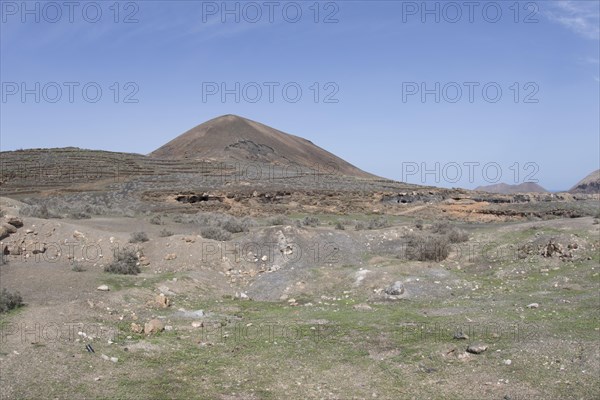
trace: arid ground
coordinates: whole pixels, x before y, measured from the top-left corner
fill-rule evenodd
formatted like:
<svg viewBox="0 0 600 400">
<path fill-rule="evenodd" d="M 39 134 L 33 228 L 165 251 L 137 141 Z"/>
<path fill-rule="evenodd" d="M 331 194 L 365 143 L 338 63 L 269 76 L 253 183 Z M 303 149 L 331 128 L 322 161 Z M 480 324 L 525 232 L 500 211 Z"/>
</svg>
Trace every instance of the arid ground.
<svg viewBox="0 0 600 400">
<path fill-rule="evenodd" d="M 600 306 L 600 211 L 598 194 L 540 193 L 506 195 L 408 185 L 358 173 L 354 176 L 297 164 L 291 176 L 285 165 L 250 161 L 243 164 L 172 160 L 126 154 L 65 149 L 3 152 L 1 282 L 4 312 L 0 316 L 0 397 L 4 399 L 162 399 L 505 399 L 596 399 L 600 397 Z"/>
</svg>

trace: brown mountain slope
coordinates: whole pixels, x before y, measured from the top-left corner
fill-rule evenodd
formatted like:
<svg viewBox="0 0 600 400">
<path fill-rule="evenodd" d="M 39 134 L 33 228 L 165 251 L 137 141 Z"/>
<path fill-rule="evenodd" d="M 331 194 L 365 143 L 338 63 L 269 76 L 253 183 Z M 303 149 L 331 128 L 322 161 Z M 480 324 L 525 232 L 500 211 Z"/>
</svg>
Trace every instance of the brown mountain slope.
<svg viewBox="0 0 600 400">
<path fill-rule="evenodd" d="M 511 185 L 503 183 L 485 186 L 479 186 L 473 190 L 482 191 L 490 193 L 504 194 L 527 193 L 547 193 L 547 190 L 535 183 L 527 182 L 516 185 Z"/>
<path fill-rule="evenodd" d="M 591 194 L 596 193 L 600 193 L 600 170 L 596 170 L 588 175 L 569 190 L 570 193 L 589 193 Z"/>
<path fill-rule="evenodd" d="M 235 160 L 243 162 L 255 162 L 284 165 L 292 165 L 296 164 L 310 168 L 318 168 L 349 176 L 372 178 L 376 176 L 363 171 L 331 153 L 300 137 L 288 134 L 254 121 L 233 115 L 224 115 L 201 124 L 179 136 L 148 155 L 153 158 L 170 159 Z"/>
</svg>

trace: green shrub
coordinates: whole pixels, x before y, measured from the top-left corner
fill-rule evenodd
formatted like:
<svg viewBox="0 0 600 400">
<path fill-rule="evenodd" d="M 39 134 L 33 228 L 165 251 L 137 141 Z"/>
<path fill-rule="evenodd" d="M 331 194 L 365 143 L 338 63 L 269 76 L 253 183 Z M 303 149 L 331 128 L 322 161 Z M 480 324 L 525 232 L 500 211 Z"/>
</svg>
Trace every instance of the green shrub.
<svg viewBox="0 0 600 400">
<path fill-rule="evenodd" d="M 372 218 L 369 222 L 367 228 L 370 230 L 385 228 L 390 226 L 389 222 L 386 218 L 382 217 L 378 217 L 380 218 Z"/>
<path fill-rule="evenodd" d="M 85 271 L 84 267 L 83 266 L 80 262 L 76 261 L 73 261 L 71 264 L 71 270 L 75 272 L 81 272 Z"/>
<path fill-rule="evenodd" d="M 69 218 L 77 220 L 84 219 L 89 219 L 92 217 L 86 212 L 80 211 L 78 212 L 74 212 L 69 215 Z"/>
<path fill-rule="evenodd" d="M 460 243 L 468 241 L 469 237 L 467 233 L 462 230 L 452 226 L 447 222 L 439 222 L 432 225 L 431 231 L 436 234 L 441 235 L 446 237 L 450 243 Z"/>
<path fill-rule="evenodd" d="M 446 259 L 450 251 L 450 242 L 446 235 L 409 235 L 405 237 L 406 241 L 406 258 L 410 260 L 425 261 L 434 261 L 438 262 Z"/>
<path fill-rule="evenodd" d="M 434 233 L 441 234 L 445 234 L 450 230 L 450 226 L 448 222 L 437 222 L 432 225 L 431 230 Z"/>
<path fill-rule="evenodd" d="M 151 218 L 150 218 L 149 222 L 154 225 L 162 225 L 163 223 L 162 218 L 159 214 L 155 215 Z"/>
<path fill-rule="evenodd" d="M 469 239 L 469 235 L 464 231 L 456 228 L 452 228 L 446 235 L 447 236 L 450 243 L 458 243 L 467 242 Z"/>
<path fill-rule="evenodd" d="M 173 232 L 170 231 L 165 228 L 164 228 L 159 232 L 159 236 L 162 237 L 169 237 L 173 235 Z"/>
<path fill-rule="evenodd" d="M 149 239 L 146 233 L 144 232 L 133 232 L 130 237 L 129 242 L 130 243 L 141 243 L 149 241 Z"/>
<path fill-rule="evenodd" d="M 43 205 L 26 205 L 21 208 L 20 213 L 22 216 L 29 217 L 45 219 L 50 219 L 50 214 L 46 205 L 42 204 Z"/>
<path fill-rule="evenodd" d="M 185 223 L 186 221 L 186 220 L 183 215 L 179 214 L 177 214 L 172 218 L 173 222 L 178 223 Z"/>
<path fill-rule="evenodd" d="M 105 267 L 103 271 L 110 273 L 128 275 L 136 275 L 141 272 L 141 270 L 138 264 L 138 258 L 135 251 L 132 249 L 119 249 L 115 255 L 114 261 L 110 264 Z"/>
<path fill-rule="evenodd" d="M 373 218 L 371 219 L 367 222 L 361 221 L 357 221 L 355 225 L 355 230 L 372 230 L 384 228 L 390 226 L 388 220 L 383 217 L 378 217 L 380 218 Z"/>
<path fill-rule="evenodd" d="M 210 226 L 203 228 L 200 232 L 202 237 L 206 239 L 210 239 L 220 241 L 227 241 L 231 239 L 231 233 L 219 227 Z"/>
<path fill-rule="evenodd" d="M 319 225 L 319 221 L 320 222 L 318 218 L 313 216 L 306 216 L 302 221 L 302 225 L 304 226 L 308 226 L 315 227 Z"/>
<path fill-rule="evenodd" d="M 233 233 L 237 233 L 244 232 L 248 230 L 248 227 L 243 220 L 239 220 L 235 218 L 231 218 L 221 222 L 221 228 L 228 232 Z"/>
<path fill-rule="evenodd" d="M 282 216 L 277 216 L 270 218 L 267 222 L 267 224 L 270 226 L 279 226 L 289 224 L 289 222 L 286 217 Z"/>
<path fill-rule="evenodd" d="M 0 293 L 0 313 L 4 313 L 16 308 L 23 306 L 23 300 L 21 295 L 17 292 L 11 293 L 4 287 Z"/>
</svg>

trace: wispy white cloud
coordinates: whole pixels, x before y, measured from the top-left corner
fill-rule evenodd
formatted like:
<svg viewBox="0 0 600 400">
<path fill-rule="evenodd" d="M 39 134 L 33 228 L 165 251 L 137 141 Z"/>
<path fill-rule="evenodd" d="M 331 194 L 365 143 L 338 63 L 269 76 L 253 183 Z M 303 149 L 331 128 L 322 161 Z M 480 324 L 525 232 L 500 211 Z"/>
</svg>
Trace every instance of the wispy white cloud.
<svg viewBox="0 0 600 400">
<path fill-rule="evenodd" d="M 549 20 L 560 24 L 578 34 L 586 38 L 591 39 L 600 40 L 600 19 L 599 2 L 595 0 L 586 1 L 560 0 L 558 1 L 551 1 L 547 2 L 548 7 L 546 14 Z"/>
</svg>

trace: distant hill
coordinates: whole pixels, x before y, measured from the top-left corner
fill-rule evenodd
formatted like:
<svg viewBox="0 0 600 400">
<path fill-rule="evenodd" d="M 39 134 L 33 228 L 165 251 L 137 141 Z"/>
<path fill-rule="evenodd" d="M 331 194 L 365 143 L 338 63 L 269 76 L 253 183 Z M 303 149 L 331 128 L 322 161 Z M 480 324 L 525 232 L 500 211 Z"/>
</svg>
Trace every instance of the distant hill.
<svg viewBox="0 0 600 400">
<path fill-rule="evenodd" d="M 589 194 L 600 193 L 600 170 L 596 170 L 588 175 L 569 190 L 570 193 L 587 193 Z"/>
<path fill-rule="evenodd" d="M 331 153 L 300 137 L 285 133 L 260 123 L 234 115 L 224 115 L 201 124 L 184 133 L 149 154 L 151 158 L 172 159 L 208 160 L 212 161 L 235 160 L 246 162 L 257 162 L 269 164 L 292 165 L 297 164 L 304 167 L 330 169 L 334 172 L 342 175 L 369 178 L 374 178 L 375 176 L 363 171 Z"/>
<path fill-rule="evenodd" d="M 485 186 L 480 186 L 474 189 L 477 191 L 481 191 L 489 193 L 505 194 L 526 193 L 548 193 L 548 191 L 539 185 L 535 183 L 528 182 L 515 185 L 511 185 L 503 183 Z"/>
</svg>

